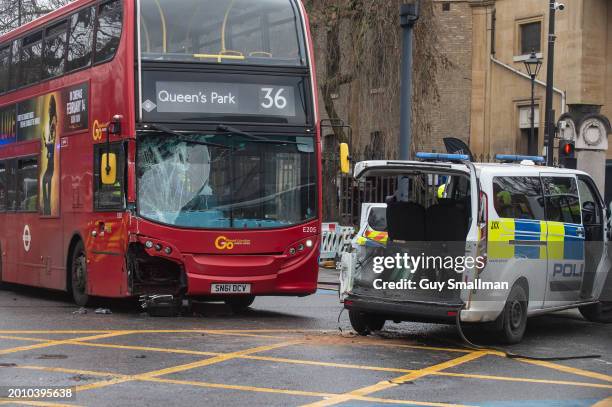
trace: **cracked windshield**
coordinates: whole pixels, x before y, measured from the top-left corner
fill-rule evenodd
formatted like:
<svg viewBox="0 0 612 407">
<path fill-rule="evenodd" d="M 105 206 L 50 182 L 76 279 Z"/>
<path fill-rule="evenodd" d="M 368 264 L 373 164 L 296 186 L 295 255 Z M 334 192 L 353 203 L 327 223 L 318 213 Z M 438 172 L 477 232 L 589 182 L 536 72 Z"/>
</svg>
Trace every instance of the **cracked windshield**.
<svg viewBox="0 0 612 407">
<path fill-rule="evenodd" d="M 138 152 L 138 207 L 141 216 L 160 223 L 193 228 L 245 229 L 276 228 L 301 223 L 316 217 L 316 164 L 314 141 L 311 137 L 283 136 L 248 138 L 234 135 L 186 134 L 183 138 L 154 132 L 140 136 Z"/>
</svg>

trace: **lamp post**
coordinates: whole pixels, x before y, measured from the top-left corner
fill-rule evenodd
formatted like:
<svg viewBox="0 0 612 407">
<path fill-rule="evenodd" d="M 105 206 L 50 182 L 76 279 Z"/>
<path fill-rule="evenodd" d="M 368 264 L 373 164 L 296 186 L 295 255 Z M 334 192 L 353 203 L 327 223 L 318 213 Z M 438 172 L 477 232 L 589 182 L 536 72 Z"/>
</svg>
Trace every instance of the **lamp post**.
<svg viewBox="0 0 612 407">
<path fill-rule="evenodd" d="M 22 0 L 19 0 L 18 3 L 18 27 L 20 27 L 22 22 Z"/>
<path fill-rule="evenodd" d="M 528 150 L 529 154 L 536 154 L 537 148 L 537 142 L 535 136 L 535 84 L 536 78 L 542 66 L 542 62 L 540 58 L 539 59 L 533 49 L 529 57 L 529 58 L 524 61 L 525 66 L 528 74 L 531 78 L 531 101 L 530 136 L 528 144 Z"/>
<path fill-rule="evenodd" d="M 549 22 L 548 43 L 546 91 L 545 118 L 545 131 L 546 139 L 545 139 L 547 155 L 547 165 L 552 167 L 553 163 L 555 131 L 553 103 L 554 71 L 554 66 L 555 44 L 556 39 L 555 30 L 555 21 L 556 11 L 562 11 L 566 8 L 564 4 L 554 0 L 549 0 Z"/>
</svg>

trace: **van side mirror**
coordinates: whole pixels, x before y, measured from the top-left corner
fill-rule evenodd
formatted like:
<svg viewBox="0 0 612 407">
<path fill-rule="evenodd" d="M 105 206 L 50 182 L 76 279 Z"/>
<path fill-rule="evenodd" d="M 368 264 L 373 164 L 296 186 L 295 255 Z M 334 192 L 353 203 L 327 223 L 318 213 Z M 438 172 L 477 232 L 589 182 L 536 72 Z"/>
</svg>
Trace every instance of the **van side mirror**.
<svg viewBox="0 0 612 407">
<path fill-rule="evenodd" d="M 347 143 L 341 143 L 340 146 L 340 169 L 342 173 L 347 174 L 350 172 L 350 166 L 349 147 Z"/>
<path fill-rule="evenodd" d="M 114 185 L 117 181 L 117 155 L 114 153 L 103 153 L 102 155 L 100 164 L 101 164 L 100 172 L 101 176 L 101 183 L 104 185 Z"/>
</svg>

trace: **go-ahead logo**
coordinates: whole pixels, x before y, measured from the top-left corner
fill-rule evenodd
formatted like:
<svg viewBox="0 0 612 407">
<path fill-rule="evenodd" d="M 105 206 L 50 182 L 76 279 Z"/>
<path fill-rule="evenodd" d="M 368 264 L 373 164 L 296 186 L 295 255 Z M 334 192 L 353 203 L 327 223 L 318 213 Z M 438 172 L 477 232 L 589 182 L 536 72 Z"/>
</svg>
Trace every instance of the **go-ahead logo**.
<svg viewBox="0 0 612 407">
<path fill-rule="evenodd" d="M 102 140 L 104 133 L 109 125 L 109 123 L 101 123 L 97 120 L 95 120 L 93 124 L 93 128 L 92 137 L 94 141 L 97 141 Z"/>
<path fill-rule="evenodd" d="M 219 250 L 231 250 L 235 248 L 235 246 L 248 246 L 251 244 L 251 240 L 241 239 L 229 239 L 224 236 L 218 236 L 215 241 L 215 247 Z"/>
</svg>

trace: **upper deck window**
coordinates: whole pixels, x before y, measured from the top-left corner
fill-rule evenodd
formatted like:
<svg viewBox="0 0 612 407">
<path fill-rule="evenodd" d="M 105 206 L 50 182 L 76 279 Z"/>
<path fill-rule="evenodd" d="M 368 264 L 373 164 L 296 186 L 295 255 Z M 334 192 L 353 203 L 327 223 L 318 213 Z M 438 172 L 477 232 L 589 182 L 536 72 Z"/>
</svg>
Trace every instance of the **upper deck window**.
<svg viewBox="0 0 612 407">
<path fill-rule="evenodd" d="M 10 57 L 11 55 L 10 50 L 10 46 L 7 46 L 0 48 L 0 93 L 3 93 L 9 89 L 9 77 Z"/>
<path fill-rule="evenodd" d="M 65 20 L 50 27 L 46 30 L 45 37 L 43 71 L 43 78 L 50 78 L 64 74 L 66 46 L 67 28 L 67 23 Z"/>
<path fill-rule="evenodd" d="M 122 5 L 120 0 L 114 0 L 103 4 L 99 7 L 98 24 L 96 35 L 96 46 L 95 61 L 99 62 L 111 59 L 115 54 L 120 42 L 122 27 Z"/>
<path fill-rule="evenodd" d="M 94 8 L 86 8 L 73 15 L 70 19 L 69 44 L 67 58 L 67 71 L 70 71 L 88 66 L 91 64 L 92 45 L 94 28 Z"/>
<path fill-rule="evenodd" d="M 178 2 L 174 0 L 142 0 L 141 11 L 141 44 L 143 60 L 249 64 L 258 65 L 271 65 L 302 66 L 306 64 L 301 27 L 297 7 L 292 0 L 185 0 Z"/>
<path fill-rule="evenodd" d="M 42 71 L 41 67 L 42 55 L 42 30 L 23 39 L 22 42 L 20 76 L 20 80 L 19 84 L 22 86 L 31 84 L 40 81 Z"/>
</svg>

